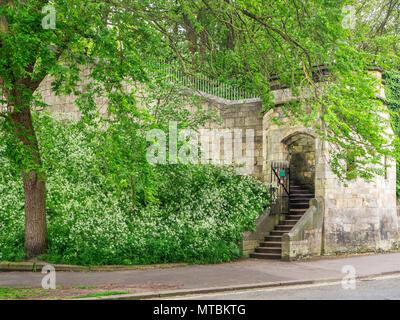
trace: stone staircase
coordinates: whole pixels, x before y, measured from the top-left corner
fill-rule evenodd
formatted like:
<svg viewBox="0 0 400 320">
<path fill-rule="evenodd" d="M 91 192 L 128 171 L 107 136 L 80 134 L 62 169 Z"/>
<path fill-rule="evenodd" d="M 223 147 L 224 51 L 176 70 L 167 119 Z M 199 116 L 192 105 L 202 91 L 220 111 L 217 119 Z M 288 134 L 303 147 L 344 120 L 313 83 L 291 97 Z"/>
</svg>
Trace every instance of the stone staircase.
<svg viewBox="0 0 400 320">
<path fill-rule="evenodd" d="M 282 235 L 289 232 L 306 211 L 309 207 L 309 203 L 310 199 L 314 198 L 314 194 L 312 194 L 307 189 L 300 187 L 302 186 L 291 185 L 290 190 L 289 204 L 290 212 L 286 215 L 285 220 L 281 221 L 279 225 L 276 225 L 274 229 L 255 250 L 255 253 L 250 254 L 250 258 L 271 259 L 281 259 L 281 245 Z"/>
</svg>

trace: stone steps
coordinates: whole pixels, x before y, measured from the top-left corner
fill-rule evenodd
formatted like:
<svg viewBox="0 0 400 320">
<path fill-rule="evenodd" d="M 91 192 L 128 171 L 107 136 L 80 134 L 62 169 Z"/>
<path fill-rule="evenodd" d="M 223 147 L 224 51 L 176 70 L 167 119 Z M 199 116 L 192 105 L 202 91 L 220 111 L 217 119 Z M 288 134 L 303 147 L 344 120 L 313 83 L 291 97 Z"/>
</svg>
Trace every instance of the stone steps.
<svg viewBox="0 0 400 320">
<path fill-rule="evenodd" d="M 259 247 L 255 249 L 255 253 L 266 253 L 281 254 L 281 248 L 275 247 Z"/>
<path fill-rule="evenodd" d="M 312 197 L 303 197 L 299 198 L 292 198 L 290 199 L 290 203 L 294 203 L 293 204 L 301 202 L 300 203 L 306 202 L 308 203 L 310 199 L 314 198 Z"/>
<path fill-rule="evenodd" d="M 297 222 L 298 220 L 295 219 L 291 220 L 287 219 L 289 220 L 284 220 L 282 223 L 282 224 L 287 225 L 294 226 Z"/>
<path fill-rule="evenodd" d="M 289 204 L 290 208 L 308 208 L 309 206 L 309 202 L 290 202 Z"/>
<path fill-rule="evenodd" d="M 310 194 L 302 193 L 295 193 L 291 192 L 290 194 L 290 198 L 292 201 L 301 198 L 307 199 L 312 198 L 312 193 L 310 197 Z"/>
<path fill-rule="evenodd" d="M 277 236 L 271 235 L 272 236 L 268 236 L 264 238 L 265 240 L 265 242 L 280 242 L 281 244 L 281 236 Z"/>
<path fill-rule="evenodd" d="M 301 214 L 288 214 L 286 217 L 285 221 L 289 219 L 292 220 L 294 220 L 298 221 L 302 216 Z"/>
<path fill-rule="evenodd" d="M 264 259 L 281 259 L 281 254 L 267 253 L 251 253 L 250 256 L 251 258 Z"/>
<path fill-rule="evenodd" d="M 281 248 L 281 242 L 268 241 L 266 242 L 260 242 L 260 247 L 274 247 Z"/>
<path fill-rule="evenodd" d="M 275 230 L 279 231 L 283 231 L 287 232 L 285 231 L 289 232 L 292 228 L 294 226 L 290 225 L 287 225 L 283 224 L 281 225 L 277 225 L 275 228 Z"/>
<path fill-rule="evenodd" d="M 302 212 L 307 210 L 308 208 L 308 207 L 306 208 L 291 208 L 289 209 L 289 213 L 292 212 Z"/>
<path fill-rule="evenodd" d="M 277 236 L 282 237 L 283 234 L 291 232 L 289 231 L 291 230 L 283 231 L 281 230 L 277 231 L 279 230 L 275 230 L 270 232 L 270 236 Z"/>
<path fill-rule="evenodd" d="M 289 213 L 285 215 L 285 220 L 281 221 L 270 233 L 259 245 L 255 250 L 255 252 L 250 254 L 250 258 L 265 259 L 281 259 L 282 253 L 281 247 L 282 245 L 282 236 L 285 234 L 290 232 L 291 230 L 301 218 L 309 207 L 309 200 L 315 196 L 299 186 L 290 186 Z"/>
</svg>

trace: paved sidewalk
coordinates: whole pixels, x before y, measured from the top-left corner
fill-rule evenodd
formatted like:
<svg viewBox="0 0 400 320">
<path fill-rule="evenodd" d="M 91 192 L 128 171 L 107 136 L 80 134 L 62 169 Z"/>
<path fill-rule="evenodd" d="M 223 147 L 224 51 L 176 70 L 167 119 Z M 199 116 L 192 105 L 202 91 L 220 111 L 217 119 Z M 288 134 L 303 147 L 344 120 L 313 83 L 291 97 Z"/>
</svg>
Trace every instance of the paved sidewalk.
<svg viewBox="0 0 400 320">
<path fill-rule="evenodd" d="M 57 285 L 64 286 L 96 286 L 117 285 L 143 288 L 147 288 L 145 291 L 153 294 L 176 291 L 184 292 L 207 291 L 248 287 L 254 287 L 266 285 L 279 285 L 297 282 L 339 280 L 343 278 L 342 267 L 349 264 L 355 268 L 357 277 L 365 277 L 375 275 L 394 273 L 400 273 L 400 253 L 390 253 L 362 256 L 356 256 L 344 258 L 324 258 L 312 261 L 296 262 L 290 262 L 270 260 L 246 259 L 231 263 L 211 265 L 192 265 L 162 269 L 131 270 L 126 271 L 90 272 L 56 272 Z M 39 272 L 0 272 L 0 286 L 19 286 L 40 287 L 44 275 Z M 143 291 L 138 289 L 138 293 Z"/>
</svg>

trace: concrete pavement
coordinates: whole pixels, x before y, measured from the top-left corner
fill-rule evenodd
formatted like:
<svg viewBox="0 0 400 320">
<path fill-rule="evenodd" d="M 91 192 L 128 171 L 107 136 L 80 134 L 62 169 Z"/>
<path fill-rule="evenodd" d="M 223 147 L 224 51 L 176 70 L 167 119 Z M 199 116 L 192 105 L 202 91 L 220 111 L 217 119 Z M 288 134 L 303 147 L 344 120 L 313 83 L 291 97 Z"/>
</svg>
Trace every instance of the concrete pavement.
<svg viewBox="0 0 400 320">
<path fill-rule="evenodd" d="M 216 294 L 210 294 L 187 296 L 184 297 L 185 300 L 273 300 L 400 300 L 400 275 L 394 276 L 393 275 L 366 279 L 357 281 L 353 288 L 344 289 L 340 281 L 336 282 L 289 286 L 263 289 L 255 289 L 243 291 L 228 292 Z M 177 297 L 176 300 L 182 299 L 182 297 Z"/>
<path fill-rule="evenodd" d="M 324 281 L 342 279 L 345 275 L 342 271 L 343 266 L 350 265 L 354 267 L 356 272 L 356 277 L 374 276 L 383 274 L 400 273 L 400 253 L 382 254 L 357 256 L 342 258 L 324 258 L 316 260 L 299 262 L 288 262 L 276 260 L 245 259 L 230 263 L 210 265 L 192 265 L 162 269 L 131 270 L 127 271 L 89 272 L 56 272 L 57 286 L 96 286 L 115 285 L 128 286 L 132 288 L 137 287 L 140 294 L 145 290 L 149 295 L 166 293 L 171 294 L 175 292 L 181 293 L 208 292 L 246 288 Z M 44 275 L 39 272 L 0 272 L 0 286 L 19 286 L 40 287 Z"/>
</svg>

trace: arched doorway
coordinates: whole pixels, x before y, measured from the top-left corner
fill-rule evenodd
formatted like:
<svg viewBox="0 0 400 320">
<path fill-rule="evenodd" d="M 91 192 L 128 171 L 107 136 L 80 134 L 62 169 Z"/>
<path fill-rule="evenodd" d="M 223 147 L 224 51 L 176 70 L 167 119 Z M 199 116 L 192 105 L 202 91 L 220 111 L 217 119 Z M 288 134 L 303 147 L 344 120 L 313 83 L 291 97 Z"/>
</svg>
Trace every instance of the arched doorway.
<svg viewBox="0 0 400 320">
<path fill-rule="evenodd" d="M 286 146 L 288 151 L 288 160 L 290 171 L 290 184 L 298 186 L 309 191 L 313 194 L 315 193 L 315 166 L 316 162 L 315 151 L 315 138 L 311 135 L 303 133 L 298 133 L 288 137 L 282 141 Z"/>
</svg>

